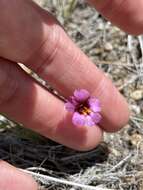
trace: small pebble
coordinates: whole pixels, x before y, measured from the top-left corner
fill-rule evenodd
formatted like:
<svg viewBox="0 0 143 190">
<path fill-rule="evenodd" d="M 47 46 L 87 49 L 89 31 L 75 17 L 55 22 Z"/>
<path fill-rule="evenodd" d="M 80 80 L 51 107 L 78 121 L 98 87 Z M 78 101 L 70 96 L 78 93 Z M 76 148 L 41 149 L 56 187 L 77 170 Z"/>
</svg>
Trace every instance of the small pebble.
<svg viewBox="0 0 143 190">
<path fill-rule="evenodd" d="M 136 90 L 130 94 L 130 97 L 135 100 L 141 100 L 143 97 L 143 90 Z"/>
<path fill-rule="evenodd" d="M 130 141 L 132 144 L 133 145 L 137 146 L 142 140 L 142 136 L 139 134 L 136 133 L 134 134 L 130 137 Z"/>
<path fill-rule="evenodd" d="M 141 113 L 141 111 L 140 106 L 135 105 L 131 105 L 131 109 L 136 115 L 137 113 L 137 115 Z"/>
<path fill-rule="evenodd" d="M 102 23 L 100 22 L 97 27 L 98 30 L 103 30 L 105 26 L 104 23 Z"/>
<path fill-rule="evenodd" d="M 5 122 L 7 120 L 4 116 L 0 115 L 0 121 Z"/>
<path fill-rule="evenodd" d="M 107 42 L 106 44 L 105 42 L 104 49 L 107 51 L 112 51 L 113 49 L 113 47 L 111 43 Z"/>
</svg>

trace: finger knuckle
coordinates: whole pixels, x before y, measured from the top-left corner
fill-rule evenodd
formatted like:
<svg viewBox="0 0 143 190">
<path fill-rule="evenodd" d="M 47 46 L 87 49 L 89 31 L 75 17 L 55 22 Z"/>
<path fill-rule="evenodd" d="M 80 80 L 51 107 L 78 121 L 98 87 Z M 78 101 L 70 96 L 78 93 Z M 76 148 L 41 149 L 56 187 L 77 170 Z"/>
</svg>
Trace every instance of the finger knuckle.
<svg viewBox="0 0 143 190">
<path fill-rule="evenodd" d="M 36 70 L 34 69 L 36 73 L 40 75 L 44 72 L 46 67 L 54 64 L 56 62 L 54 61 L 58 59 L 58 54 L 61 50 L 61 43 L 64 38 L 64 34 L 63 29 L 58 25 L 54 25 L 56 26 L 52 26 L 51 29 L 48 39 L 45 39 L 45 42 L 44 42 L 42 47 L 41 47 L 40 51 L 39 51 L 42 56 L 42 60 L 41 58 L 42 61 L 38 63 L 38 68 L 37 66 Z M 37 55 L 40 57 L 41 57 L 41 56 Z"/>
</svg>

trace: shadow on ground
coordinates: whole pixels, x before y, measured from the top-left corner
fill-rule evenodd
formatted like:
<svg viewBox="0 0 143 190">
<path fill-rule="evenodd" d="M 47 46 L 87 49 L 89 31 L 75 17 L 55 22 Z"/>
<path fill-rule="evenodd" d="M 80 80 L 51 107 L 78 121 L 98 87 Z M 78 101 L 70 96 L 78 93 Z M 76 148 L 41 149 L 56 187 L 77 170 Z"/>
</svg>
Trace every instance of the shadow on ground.
<svg viewBox="0 0 143 190">
<path fill-rule="evenodd" d="M 9 129 L 5 126 L 9 123 L 3 123 L 3 127 L 1 128 L 0 137 L 0 159 L 7 161 L 17 167 L 23 168 L 36 167 L 40 167 L 44 168 L 48 171 L 53 173 L 62 174 L 64 173 L 69 174 L 73 174 L 81 172 L 81 170 L 85 170 L 86 168 L 94 166 L 98 163 L 102 163 L 107 160 L 109 152 L 106 144 L 102 143 L 96 148 L 92 151 L 84 152 L 75 151 L 64 146 L 56 143 L 38 135 L 38 134 L 34 133 L 19 126 L 14 127 Z"/>
</svg>

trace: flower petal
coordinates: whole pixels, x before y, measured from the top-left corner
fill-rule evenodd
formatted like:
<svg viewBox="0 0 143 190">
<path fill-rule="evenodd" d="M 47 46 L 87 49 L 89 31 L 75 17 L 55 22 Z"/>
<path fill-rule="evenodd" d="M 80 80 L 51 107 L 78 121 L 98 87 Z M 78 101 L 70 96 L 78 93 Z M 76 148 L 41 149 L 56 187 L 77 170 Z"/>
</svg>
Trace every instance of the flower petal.
<svg viewBox="0 0 143 190">
<path fill-rule="evenodd" d="M 78 102 L 77 102 L 76 98 L 73 96 L 70 97 L 70 102 L 75 106 L 76 106 L 80 103 Z"/>
<path fill-rule="evenodd" d="M 100 102 L 99 99 L 95 98 L 89 98 L 88 102 L 91 110 L 94 112 L 100 112 L 101 110 Z"/>
<path fill-rule="evenodd" d="M 90 116 L 96 125 L 98 123 L 101 121 L 102 117 L 99 113 L 96 113 L 92 112 L 91 114 L 90 112 Z"/>
<path fill-rule="evenodd" d="M 88 91 L 84 89 L 79 89 L 81 90 L 75 90 L 74 93 L 74 97 L 75 97 L 77 101 L 83 101 L 88 99 L 90 95 Z"/>
<path fill-rule="evenodd" d="M 94 121 L 93 121 L 91 116 L 89 115 L 87 115 L 85 121 L 85 126 L 90 127 L 95 126 L 95 125 Z"/>
<path fill-rule="evenodd" d="M 76 111 L 73 115 L 72 120 L 73 124 L 77 126 L 84 126 L 85 124 L 85 116 L 80 114 L 77 112 Z"/>
<path fill-rule="evenodd" d="M 67 111 L 72 112 L 76 111 L 75 110 L 75 105 L 68 101 L 69 102 L 65 103 L 65 107 Z"/>
</svg>

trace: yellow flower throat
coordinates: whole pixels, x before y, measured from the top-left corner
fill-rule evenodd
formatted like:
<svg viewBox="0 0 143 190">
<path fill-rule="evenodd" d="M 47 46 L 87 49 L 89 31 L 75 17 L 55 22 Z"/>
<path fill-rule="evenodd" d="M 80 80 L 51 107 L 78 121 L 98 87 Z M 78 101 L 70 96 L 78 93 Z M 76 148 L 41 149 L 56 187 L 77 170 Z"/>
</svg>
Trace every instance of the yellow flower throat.
<svg viewBox="0 0 143 190">
<path fill-rule="evenodd" d="M 89 115 L 91 112 L 91 110 L 85 106 L 81 106 L 79 110 L 80 113 L 84 115 Z"/>
</svg>

